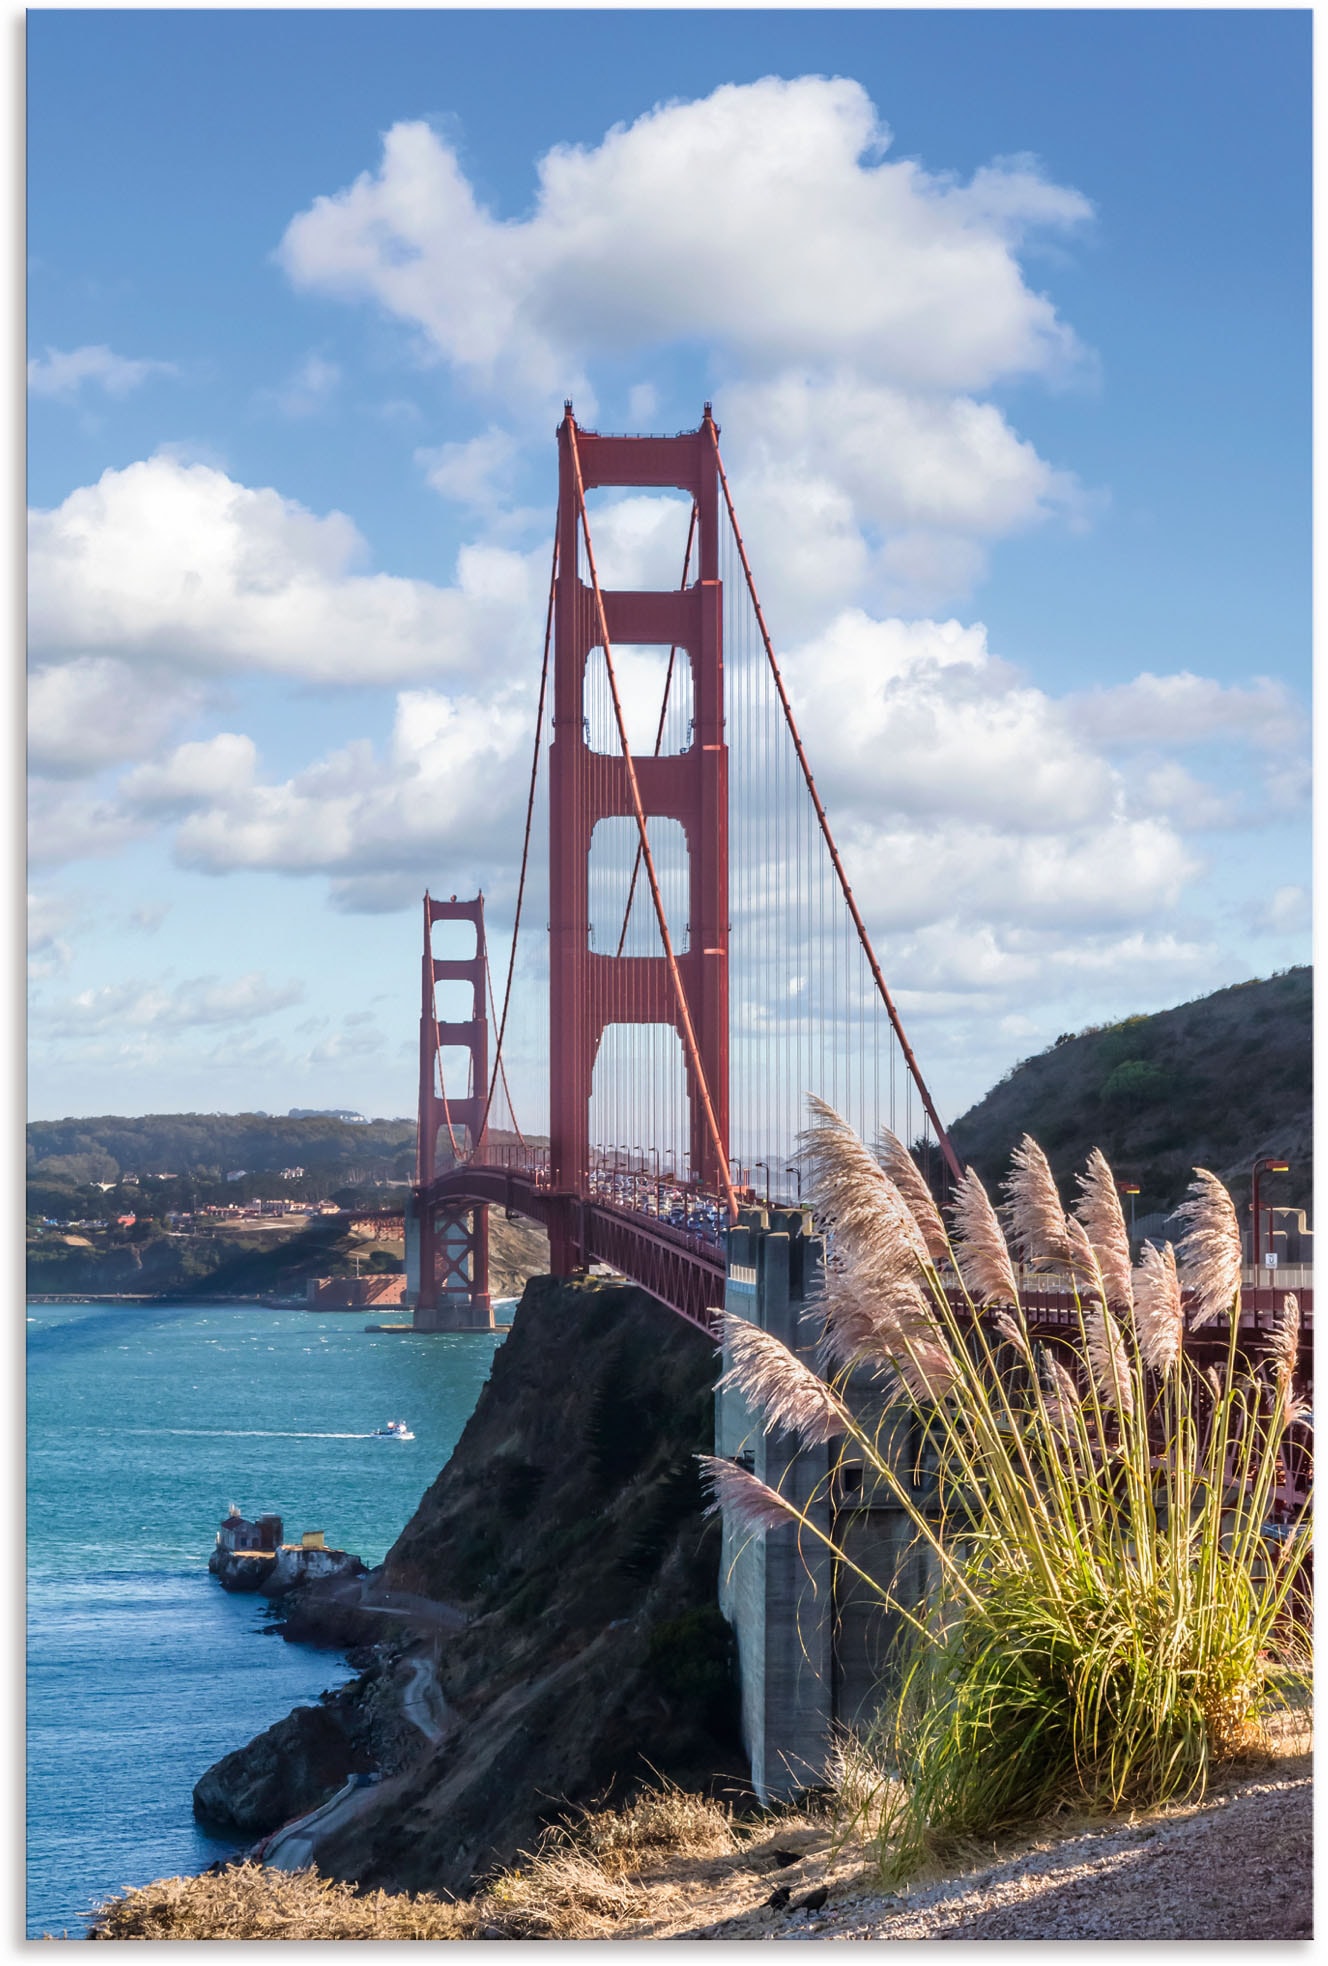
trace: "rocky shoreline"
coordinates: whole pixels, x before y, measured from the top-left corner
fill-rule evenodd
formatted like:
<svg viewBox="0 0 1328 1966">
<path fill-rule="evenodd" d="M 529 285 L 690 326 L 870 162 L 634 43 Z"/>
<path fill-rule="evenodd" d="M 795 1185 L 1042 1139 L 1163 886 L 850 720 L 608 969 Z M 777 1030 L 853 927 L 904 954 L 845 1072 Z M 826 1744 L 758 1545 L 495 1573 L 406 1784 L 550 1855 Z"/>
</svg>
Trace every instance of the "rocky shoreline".
<svg viewBox="0 0 1328 1966">
<path fill-rule="evenodd" d="M 694 1456 L 710 1447 L 715 1359 L 708 1340 L 628 1284 L 532 1278 L 459 1446 L 378 1570 L 310 1583 L 281 1598 L 281 1630 L 288 1639 L 346 1651 L 359 1677 L 224 1757 L 201 1777 L 193 1794 L 199 1819 L 247 1836 L 267 1837 L 294 1817 L 320 1812 L 309 1845 L 323 1874 L 368 1888 L 466 1893 L 480 1876 L 512 1860 L 569 1806 L 621 1796 L 658 1775 L 746 1796 L 730 1635 L 716 1608 L 720 1537 L 705 1512 Z M 380 1778 L 344 1806 L 325 1808 L 356 1776 Z"/>
</svg>

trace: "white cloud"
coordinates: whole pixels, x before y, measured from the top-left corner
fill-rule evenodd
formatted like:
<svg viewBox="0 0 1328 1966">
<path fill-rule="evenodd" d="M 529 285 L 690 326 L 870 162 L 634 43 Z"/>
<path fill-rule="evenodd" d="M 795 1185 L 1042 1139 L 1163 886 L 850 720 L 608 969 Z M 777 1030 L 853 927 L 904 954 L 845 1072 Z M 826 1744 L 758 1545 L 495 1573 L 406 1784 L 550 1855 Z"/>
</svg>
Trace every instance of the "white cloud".
<svg viewBox="0 0 1328 1966">
<path fill-rule="evenodd" d="M 130 914 L 128 924 L 130 928 L 139 933 L 150 935 L 156 934 L 171 911 L 169 903 L 145 903 L 133 909 Z"/>
<path fill-rule="evenodd" d="M 1285 883 L 1278 886 L 1266 900 L 1251 905 L 1246 912 L 1250 925 L 1255 931 L 1278 935 L 1297 934 L 1311 927 L 1312 907 L 1309 890 L 1301 884 Z"/>
<path fill-rule="evenodd" d="M 179 372 L 174 364 L 163 361 L 120 357 L 105 345 L 89 345 L 68 351 L 47 348 L 43 356 L 29 360 L 27 370 L 28 388 L 33 395 L 67 399 L 76 398 L 85 384 L 95 385 L 112 397 L 121 398 L 133 391 L 154 374 L 175 375 Z"/>
<path fill-rule="evenodd" d="M 788 654 L 782 665 L 817 773 L 832 789 L 840 808 L 856 817 L 899 814 L 998 827 L 1016 835 L 1043 833 L 1067 835 L 1080 827 L 1108 823 L 1116 806 L 1119 781 L 1106 761 L 1069 731 L 1057 702 L 989 653 L 982 624 L 874 619 L 852 609 L 839 616 L 824 634 Z"/>
<path fill-rule="evenodd" d="M 428 484 L 445 497 L 486 514 L 496 511 L 506 499 L 519 446 L 513 434 L 494 425 L 474 439 L 416 451 L 416 461 L 424 468 Z"/>
<path fill-rule="evenodd" d="M 1162 815 L 1168 815 L 1187 831 L 1227 828 L 1244 823 L 1250 817 L 1248 802 L 1236 791 L 1204 783 L 1176 760 L 1170 759 L 1147 768 L 1142 774 L 1138 789 L 1138 800 L 1143 809 Z"/>
<path fill-rule="evenodd" d="M 1100 823 L 1055 834 L 1030 835 L 939 819 L 924 827 L 894 826 L 841 828 L 839 843 L 855 889 L 871 898 L 870 919 L 887 931 L 916 927 L 952 914 L 971 923 L 1038 926 L 1059 931 L 1067 943 L 1086 932 L 1137 923 L 1176 907 L 1186 886 L 1203 868 L 1166 822 L 1115 815 Z"/>
<path fill-rule="evenodd" d="M 179 1030 L 200 1026 L 247 1024 L 303 1001 L 304 984 L 296 979 L 276 986 L 257 970 L 225 981 L 211 974 L 183 981 L 173 987 L 134 980 L 87 989 L 40 1011 L 40 1023 L 46 1035 L 66 1033 L 74 1037 L 110 1030 L 151 1031 Z"/>
<path fill-rule="evenodd" d="M 113 798 L 97 797 L 74 791 L 59 781 L 34 777 L 28 785 L 28 856 L 31 867 L 64 865 L 83 858 L 111 858 L 149 829 L 144 821 L 124 810 Z"/>
<path fill-rule="evenodd" d="M 1078 526 L 1092 506 L 1070 474 L 1056 470 L 1012 430 L 999 410 L 965 395 L 946 396 L 867 382 L 843 369 L 824 376 L 795 373 L 730 387 L 724 394 L 724 435 L 741 461 L 734 473 L 735 493 L 758 568 L 763 597 L 787 632 L 806 631 L 824 587 L 842 597 L 873 588 L 890 608 L 926 609 L 967 595 L 985 571 L 989 544 L 1060 515 Z M 826 564 L 809 589 L 807 574 L 823 556 Z"/>
<path fill-rule="evenodd" d="M 540 159 L 534 209 L 527 219 L 501 219 L 481 207 L 451 144 L 423 123 L 398 123 L 385 135 L 380 167 L 292 220 L 279 255 L 296 286 L 374 301 L 422 333 L 431 349 L 482 383 L 516 382 L 544 394 L 585 393 L 582 364 L 600 353 L 632 354 L 681 337 L 700 339 L 759 370 L 807 362 L 850 363 L 861 376 L 930 388 L 979 389 L 1002 377 L 1064 369 L 1078 351 L 1050 302 L 1026 286 L 1016 254 L 1029 234 L 1083 225 L 1092 209 L 1080 193 L 1049 183 L 1028 158 L 992 162 L 966 184 L 884 156 L 891 137 L 858 82 L 812 76 L 724 86 L 702 101 L 668 103 L 609 133 L 596 148 L 557 146 Z"/>
<path fill-rule="evenodd" d="M 159 764 L 147 765 L 128 775 L 121 785 L 121 797 L 128 808 L 149 813 L 183 813 L 214 802 L 230 802 L 247 791 L 254 781 L 257 762 L 256 746 L 248 736 L 222 732 L 209 739 L 182 744 Z"/>
<path fill-rule="evenodd" d="M 533 621 L 538 619 L 545 577 L 533 560 L 495 545 L 462 548 L 452 588 L 359 569 L 369 555 L 352 521 L 337 511 L 319 517 L 273 490 L 243 487 L 217 468 L 160 454 L 76 490 L 55 510 L 34 512 L 30 519 L 29 618 L 33 654 L 44 663 L 96 656 L 197 675 L 261 670 L 327 683 L 388 683 L 416 676 L 501 670 L 528 663 Z"/>
<path fill-rule="evenodd" d="M 260 781 L 255 747 L 249 738 L 227 732 L 205 743 L 182 746 L 158 767 L 143 767 L 125 782 L 126 808 L 183 815 L 175 837 L 176 858 L 185 866 L 211 874 L 260 869 L 292 873 L 321 873 L 370 885 L 359 890 L 372 908 L 376 883 L 388 876 L 390 893 L 418 901 L 419 876 L 459 853 L 471 855 L 482 868 L 492 857 L 509 858 L 518 843 L 512 835 L 524 797 L 533 705 L 527 689 L 502 691 L 488 701 L 411 690 L 400 695 L 391 739 L 382 757 L 365 741 L 355 741 L 280 784 Z"/>
<path fill-rule="evenodd" d="M 1077 724 L 1097 742 L 1110 745 L 1165 745 L 1172 747 L 1231 737 L 1270 751 L 1303 747 L 1308 741 L 1308 717 L 1283 681 L 1257 676 L 1247 685 L 1230 685 L 1186 671 L 1160 675 L 1146 671 L 1125 684 L 1084 692 L 1067 699 L 1067 709 Z"/>
<path fill-rule="evenodd" d="M 73 777 L 96 773 L 106 767 L 150 756 L 203 701 L 202 690 L 160 669 L 137 670 L 115 657 L 86 656 L 37 668 L 28 680 L 28 757 L 32 770 L 53 777 Z"/>
</svg>

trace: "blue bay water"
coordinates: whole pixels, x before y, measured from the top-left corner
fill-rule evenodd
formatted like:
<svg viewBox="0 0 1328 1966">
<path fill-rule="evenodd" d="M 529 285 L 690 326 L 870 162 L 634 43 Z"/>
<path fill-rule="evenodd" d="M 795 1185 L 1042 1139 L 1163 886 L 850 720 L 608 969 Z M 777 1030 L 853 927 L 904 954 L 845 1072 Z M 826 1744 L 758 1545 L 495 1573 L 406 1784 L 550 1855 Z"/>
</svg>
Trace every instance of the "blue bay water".
<svg viewBox="0 0 1328 1966">
<path fill-rule="evenodd" d="M 338 1654 L 289 1644 L 262 1628 L 273 1618 L 267 1599 L 225 1594 L 205 1570 L 219 1520 L 234 1499 L 248 1516 L 272 1508 L 284 1515 L 287 1541 L 321 1527 L 329 1543 L 378 1562 L 455 1445 L 486 1379 L 497 1340 L 484 1334 L 403 1336 L 366 1334 L 363 1314 L 312 1313 L 214 1305 L 132 1306 L 28 1306 L 28 1933 L 82 1933 L 91 1904 L 124 1886 L 197 1869 L 239 1846 L 206 1837 L 192 1819 L 191 1786 L 212 1761 L 350 1674 Z M 401 1416 L 413 1427 L 414 1441 L 369 1438 L 375 1427 Z"/>
</svg>

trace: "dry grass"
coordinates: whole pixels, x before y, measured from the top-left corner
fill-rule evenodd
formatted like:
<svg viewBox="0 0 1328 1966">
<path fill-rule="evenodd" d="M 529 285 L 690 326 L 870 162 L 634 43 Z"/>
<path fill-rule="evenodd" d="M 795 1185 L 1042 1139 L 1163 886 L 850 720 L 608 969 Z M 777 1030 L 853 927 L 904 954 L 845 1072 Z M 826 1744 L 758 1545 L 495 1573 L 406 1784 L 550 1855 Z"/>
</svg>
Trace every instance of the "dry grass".
<svg viewBox="0 0 1328 1966">
<path fill-rule="evenodd" d="M 384 1893 L 357 1895 L 352 1886 L 325 1879 L 312 1869 L 285 1873 L 248 1862 L 202 1876 L 168 1878 L 123 1894 L 100 1906 L 89 1937 L 104 1940 L 289 1940 L 470 1940 L 479 1936 L 542 1940 L 604 1937 L 653 1914 L 678 1894 L 667 1882 L 647 1886 L 636 1880 L 642 1870 L 665 1870 L 680 1861 L 715 1858 L 735 1852 L 740 1844 L 729 1810 L 713 1801 L 664 1782 L 615 1812 L 585 1812 L 547 1831 L 536 1851 L 491 1879 L 473 1900 L 462 1903 Z"/>
<path fill-rule="evenodd" d="M 125 1894 L 102 1907 L 92 1938 L 127 1940 L 532 1940 L 687 1939 L 703 1934 L 732 1940 L 783 1937 L 783 1914 L 761 1909 L 774 1884 L 788 1883 L 796 1894 L 825 1883 L 833 1903 L 871 1887 L 877 1871 L 855 1821 L 884 1774 L 860 1743 L 844 1738 L 828 1810 L 811 1815 L 788 1812 L 737 1825 L 722 1804 L 668 1785 L 645 1792 L 619 1811 L 585 1813 L 549 1830 L 536 1853 L 489 1882 L 472 1901 L 461 1903 L 377 1892 L 362 1896 L 309 1870 L 289 1874 L 246 1863 L 219 1873 L 168 1879 Z M 1104 1818 L 1065 1812 L 1054 1821 L 950 1852 L 949 1862 L 926 1865 L 915 1886 L 1026 1851 L 1050 1848 L 1065 1838 L 1104 1828 Z M 1307 1762 L 1312 1745 L 1312 1717 L 1306 1709 L 1272 1715 L 1259 1748 L 1225 1768 L 1215 1792 Z M 1161 1822 L 1202 1812 L 1194 1804 L 1155 1811 L 1141 1820 Z"/>
<path fill-rule="evenodd" d="M 124 1893 L 100 1906 L 88 1937 L 99 1940 L 455 1940 L 475 1937 L 478 1922 L 472 1906 L 443 1902 L 431 1895 L 357 1894 L 351 1886 L 321 1877 L 313 1869 L 289 1873 L 246 1862 L 212 1874 L 164 1879 Z"/>
<path fill-rule="evenodd" d="M 672 1858 L 710 1857 L 734 1851 L 740 1846 L 731 1811 L 712 1799 L 682 1790 L 669 1782 L 660 1787 L 643 1791 L 625 1808 L 609 1813 L 587 1813 L 568 1829 L 577 1844 L 595 1856 L 608 1869 L 618 1874 L 637 1873 L 648 1865 Z"/>
<path fill-rule="evenodd" d="M 730 1854 L 740 1847 L 730 1812 L 715 1801 L 668 1784 L 642 1792 L 624 1808 L 609 1812 L 586 1811 L 546 1832 L 538 1851 L 491 1881 L 476 1902 L 482 1926 L 506 1938 L 573 1939 L 602 1937 L 655 1914 L 674 1892 L 667 1880 L 656 1879 L 651 1887 L 640 1881 L 643 1872 L 663 1872 L 682 1862 Z"/>
</svg>

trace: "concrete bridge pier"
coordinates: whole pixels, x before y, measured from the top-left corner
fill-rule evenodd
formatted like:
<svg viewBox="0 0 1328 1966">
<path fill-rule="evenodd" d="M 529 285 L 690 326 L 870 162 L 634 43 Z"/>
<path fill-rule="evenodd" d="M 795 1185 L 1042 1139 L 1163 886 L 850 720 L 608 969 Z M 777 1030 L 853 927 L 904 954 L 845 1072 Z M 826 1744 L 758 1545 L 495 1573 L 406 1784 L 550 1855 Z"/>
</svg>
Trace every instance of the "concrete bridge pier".
<svg viewBox="0 0 1328 1966">
<path fill-rule="evenodd" d="M 826 1547 L 793 1524 L 755 1535 L 725 1523 L 719 1607 L 735 1632 L 739 1660 L 743 1731 L 756 1792 L 764 1804 L 783 1801 L 825 1780 L 834 1724 L 832 1568 Z M 745 1209 L 728 1235 L 726 1309 L 758 1325 L 810 1360 L 815 1329 L 802 1315 L 823 1265 L 823 1241 L 811 1233 L 811 1217 L 801 1209 Z M 741 1396 L 726 1390 L 716 1397 L 716 1453 L 741 1461 L 762 1479 L 797 1501 L 827 1530 L 831 1521 L 828 1488 L 829 1448 L 800 1449 L 791 1434 L 768 1436 Z"/>
<path fill-rule="evenodd" d="M 801 1506 L 876 1587 L 831 1558 L 826 1546 L 793 1523 L 755 1535 L 725 1525 L 719 1606 L 736 1634 L 741 1687 L 742 1725 L 756 1792 L 763 1802 L 777 1803 L 825 1780 L 835 1731 L 869 1729 L 896 1675 L 895 1651 L 903 1620 L 882 1597 L 886 1588 L 908 1605 L 922 1605 L 936 1581 L 934 1560 L 887 1484 L 869 1476 L 858 1455 L 834 1445 L 802 1450 L 788 1433 L 767 1436 L 758 1417 L 730 1390 L 716 1396 L 716 1453 L 739 1461 Z M 725 1308 L 771 1332 L 812 1365 L 817 1323 L 814 1308 L 825 1249 L 804 1210 L 750 1209 L 729 1232 Z M 866 1370 L 850 1379 L 846 1398 L 881 1452 L 908 1481 L 914 1502 L 935 1513 L 936 1457 L 907 1408 L 885 1408 L 875 1375 Z"/>
</svg>

